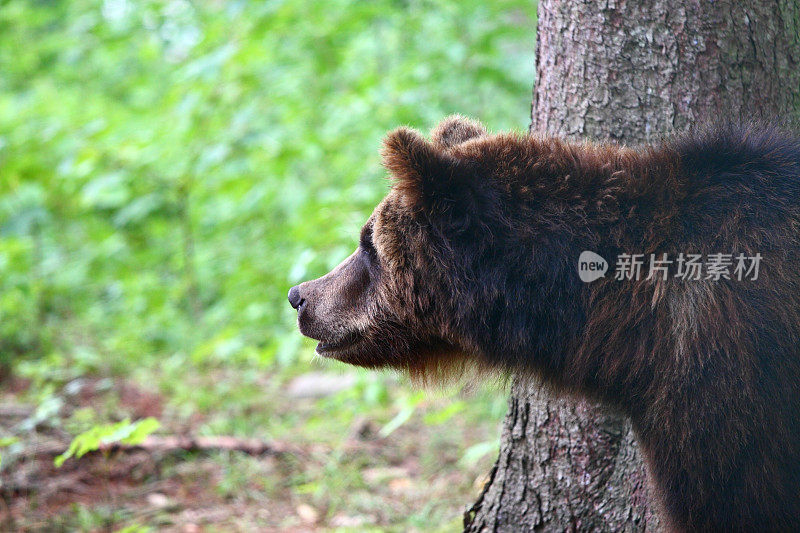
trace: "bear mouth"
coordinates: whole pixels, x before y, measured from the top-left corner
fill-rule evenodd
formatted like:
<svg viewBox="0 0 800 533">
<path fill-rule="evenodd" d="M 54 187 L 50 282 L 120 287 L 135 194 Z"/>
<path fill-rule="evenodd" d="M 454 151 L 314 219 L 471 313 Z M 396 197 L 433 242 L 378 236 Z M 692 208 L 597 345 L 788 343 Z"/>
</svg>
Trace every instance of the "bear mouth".
<svg viewBox="0 0 800 533">
<path fill-rule="evenodd" d="M 334 356 L 335 352 L 339 352 L 351 348 L 361 340 L 361 338 L 358 334 L 352 333 L 336 341 L 320 341 L 316 348 L 316 353 L 323 356 L 330 357 Z"/>
</svg>

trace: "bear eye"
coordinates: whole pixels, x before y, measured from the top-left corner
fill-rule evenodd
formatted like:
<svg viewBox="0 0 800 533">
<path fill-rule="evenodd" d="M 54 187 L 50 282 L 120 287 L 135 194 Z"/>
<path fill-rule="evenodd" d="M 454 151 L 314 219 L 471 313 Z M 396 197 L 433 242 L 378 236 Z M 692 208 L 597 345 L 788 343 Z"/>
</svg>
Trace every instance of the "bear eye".
<svg viewBox="0 0 800 533">
<path fill-rule="evenodd" d="M 372 226 L 371 224 L 364 227 L 361 232 L 359 245 L 367 254 L 370 260 L 373 264 L 377 264 L 377 252 L 372 241 L 373 232 L 372 231 Z"/>
</svg>

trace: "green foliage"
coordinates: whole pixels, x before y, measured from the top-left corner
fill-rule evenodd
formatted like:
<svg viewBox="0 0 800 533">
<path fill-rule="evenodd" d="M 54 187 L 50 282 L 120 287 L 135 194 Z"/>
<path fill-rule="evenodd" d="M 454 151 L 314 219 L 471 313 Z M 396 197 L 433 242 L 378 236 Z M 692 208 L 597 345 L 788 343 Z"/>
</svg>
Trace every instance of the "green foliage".
<svg viewBox="0 0 800 533">
<path fill-rule="evenodd" d="M 137 524 L 133 524 L 119 529 L 114 533 L 150 533 L 154 529 L 150 527 Z"/>
<path fill-rule="evenodd" d="M 10 446 L 20 441 L 19 440 L 19 439 L 15 437 L 2 437 L 4 438 L 0 438 L 0 448 L 4 448 L 5 447 Z M 0 455 L 0 466 L 2 463 L 2 455 Z"/>
<path fill-rule="evenodd" d="M 239 361 L 249 364 L 292 364 L 300 349 L 284 294 L 290 285 L 325 272 L 355 247 L 359 227 L 387 188 L 377 154 L 382 134 L 401 123 L 427 129 L 447 113 L 460 112 L 478 117 L 494 128 L 523 128 L 526 124 L 532 75 L 531 6 L 523 2 L 330 1 L 190 3 L 182 0 L 133 2 L 120 1 L 28 2 L 11 0 L 0 9 L 0 303 L 0 358 L 47 353 L 56 343 L 70 358 L 78 345 L 112 357 L 103 366 L 138 365 L 152 356 L 179 354 L 190 361 Z"/>
<path fill-rule="evenodd" d="M 0 6 L 0 365 L 31 381 L 26 402 L 38 407 L 12 431 L 24 436 L 41 426 L 79 434 L 60 461 L 111 440 L 137 437 L 154 422 L 102 425 L 132 414 L 115 394 L 114 379 L 103 379 L 86 395 L 104 398 L 104 406 L 76 402 L 85 377 L 125 377 L 160 393 L 164 401 L 163 425 L 205 434 L 226 434 L 311 443 L 336 450 L 362 426 L 402 443 L 409 427 L 470 425 L 463 434 L 486 442 L 506 405 L 497 393 L 432 405 L 429 396 L 409 390 L 393 376 L 329 367 L 356 376 L 352 388 L 301 402 L 285 395 L 290 380 L 312 368 L 313 344 L 299 336 L 285 293 L 292 284 L 324 274 L 356 247 L 359 228 L 389 186 L 377 154 L 385 131 L 404 124 L 427 130 L 448 113 L 462 113 L 482 120 L 492 130 L 527 128 L 534 68 L 535 3 L 518 0 L 379 0 L 190 2 L 186 0 L 59 0 L 44 2 L 5 0 Z M 361 477 L 362 463 L 343 453 L 321 453 L 316 466 L 298 465 L 289 476 L 271 476 L 276 494 L 310 495 L 331 513 L 345 505 L 337 494 L 361 491 L 348 505 L 371 515 L 380 503 Z M 113 505 L 95 509 L 76 505 L 70 528 L 87 529 L 123 520 Z M 459 435 L 437 431 L 427 469 L 434 472 L 458 461 L 458 455 L 443 462 L 438 450 L 467 446 Z M 404 529 L 442 515 L 441 505 L 406 519 L 403 509 L 394 509 Z M 245 467 L 229 476 L 224 492 L 233 496 L 251 471 Z M 469 453 L 468 464 L 488 452 L 488 444 Z M 5 469 L 13 468 L 13 447 L 7 449 Z"/>
<path fill-rule="evenodd" d="M 482 442 L 469 447 L 465 452 L 461 460 L 465 465 L 473 465 L 480 459 L 488 454 L 496 454 L 499 450 L 499 446 L 500 444 L 499 439 L 495 440 Z"/>
<path fill-rule="evenodd" d="M 74 437 L 67 450 L 53 459 L 55 467 L 61 467 L 68 458 L 73 457 L 79 458 L 89 452 L 98 450 L 101 446 L 116 443 L 131 445 L 139 444 L 159 427 L 159 422 L 152 416 L 132 423 L 127 419 L 114 424 L 101 425 L 95 426 L 84 432 Z"/>
<path fill-rule="evenodd" d="M 381 429 L 379 433 L 381 437 L 386 437 L 410 419 L 419 403 L 424 400 L 424 392 L 416 392 L 415 394 L 402 397 L 402 401 L 400 403 L 400 411 Z"/>
</svg>

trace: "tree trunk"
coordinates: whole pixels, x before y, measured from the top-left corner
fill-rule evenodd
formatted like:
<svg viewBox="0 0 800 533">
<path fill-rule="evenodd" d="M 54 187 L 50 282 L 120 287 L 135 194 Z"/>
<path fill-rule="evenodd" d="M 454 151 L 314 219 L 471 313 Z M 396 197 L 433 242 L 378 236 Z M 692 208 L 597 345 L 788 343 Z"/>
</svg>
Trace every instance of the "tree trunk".
<svg viewBox="0 0 800 533">
<path fill-rule="evenodd" d="M 735 0 L 608 0 L 601 2 L 570 0 L 539 0 L 537 79 L 533 97 L 531 130 L 577 139 L 612 139 L 629 144 L 653 141 L 669 132 L 685 130 L 695 124 L 714 119 L 785 118 L 800 108 L 800 5 L 794 0 L 752 3 Z M 550 531 L 573 530 L 636 531 L 660 529 L 658 515 L 647 484 L 647 476 L 628 421 L 621 416 L 584 401 L 552 398 L 538 386 L 517 381 L 513 385 L 499 456 L 483 493 L 465 516 L 465 531 Z"/>
</svg>

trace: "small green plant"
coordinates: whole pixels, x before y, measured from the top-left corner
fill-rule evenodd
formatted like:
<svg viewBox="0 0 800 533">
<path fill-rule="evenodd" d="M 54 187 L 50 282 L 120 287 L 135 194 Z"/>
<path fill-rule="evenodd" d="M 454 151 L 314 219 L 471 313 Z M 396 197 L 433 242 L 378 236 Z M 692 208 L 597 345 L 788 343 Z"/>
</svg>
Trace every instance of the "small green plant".
<svg viewBox="0 0 800 533">
<path fill-rule="evenodd" d="M 155 418 L 149 417 L 132 423 L 127 419 L 114 424 L 98 425 L 74 437 L 68 449 L 53 460 L 56 467 L 61 467 L 68 458 L 73 457 L 79 458 L 89 452 L 98 450 L 101 446 L 116 443 L 131 445 L 139 444 L 161 425 Z"/>
<path fill-rule="evenodd" d="M 18 442 L 20 440 L 16 437 L 2 437 L 4 438 L 0 438 L 0 448 L 3 448 L 9 446 Z M 0 455 L 0 466 L 2 463 L 2 455 Z"/>
<path fill-rule="evenodd" d="M 485 456 L 491 454 L 496 455 L 499 451 L 500 444 L 499 439 L 495 439 L 475 444 L 466 449 L 460 461 L 461 467 L 471 467 L 478 463 L 479 460 Z"/>
<path fill-rule="evenodd" d="M 135 524 L 131 524 L 116 531 L 115 533 L 150 533 L 154 529 L 145 525 Z"/>
</svg>

